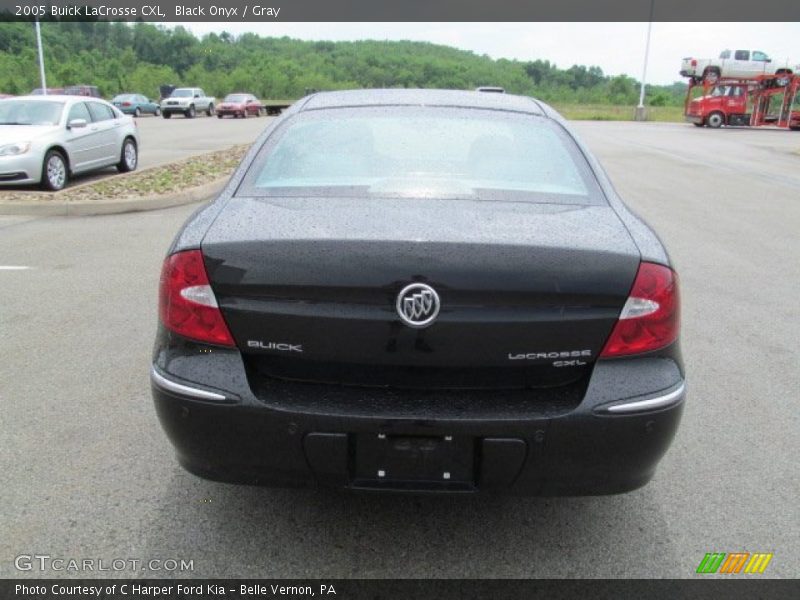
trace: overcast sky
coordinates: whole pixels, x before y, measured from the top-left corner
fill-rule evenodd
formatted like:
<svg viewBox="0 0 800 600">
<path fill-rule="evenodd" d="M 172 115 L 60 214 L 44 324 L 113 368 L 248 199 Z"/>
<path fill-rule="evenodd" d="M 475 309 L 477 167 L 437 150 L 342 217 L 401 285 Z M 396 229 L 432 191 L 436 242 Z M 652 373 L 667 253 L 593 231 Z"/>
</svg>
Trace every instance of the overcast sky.
<svg viewBox="0 0 800 600">
<path fill-rule="evenodd" d="M 452 46 L 497 58 L 528 60 L 542 59 L 554 62 L 561 68 L 567 68 L 574 64 L 599 65 L 607 75 L 627 74 L 640 80 L 643 65 L 647 23 L 298 23 L 276 22 L 272 23 L 178 23 L 198 35 L 225 30 L 233 34 L 252 32 L 265 36 L 286 36 L 307 40 L 359 40 L 363 39 L 427 41 Z M 800 23 L 653 23 L 647 82 L 666 85 L 681 79 L 678 73 L 681 58 L 688 56 L 715 57 L 725 48 L 762 50 L 778 62 L 792 59 L 793 63 L 800 63 Z"/>
</svg>

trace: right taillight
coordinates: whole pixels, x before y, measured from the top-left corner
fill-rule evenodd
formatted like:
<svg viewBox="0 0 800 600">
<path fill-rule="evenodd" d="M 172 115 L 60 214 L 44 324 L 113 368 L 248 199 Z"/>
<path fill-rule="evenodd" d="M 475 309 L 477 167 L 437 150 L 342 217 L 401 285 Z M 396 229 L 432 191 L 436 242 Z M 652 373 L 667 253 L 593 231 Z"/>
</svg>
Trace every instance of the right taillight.
<svg viewBox="0 0 800 600">
<path fill-rule="evenodd" d="M 679 331 L 679 299 L 677 275 L 667 266 L 644 262 L 640 265 L 629 296 L 615 326 L 600 355 L 602 359 L 643 353 L 659 349 L 669 345 L 677 339 Z"/>
<path fill-rule="evenodd" d="M 159 316 L 165 327 L 183 336 L 197 341 L 226 346 L 235 346 L 234 341 L 218 307 L 217 302 L 206 273 L 202 254 L 200 250 L 187 250 L 168 256 L 163 265 L 160 282 L 159 299 Z"/>
</svg>

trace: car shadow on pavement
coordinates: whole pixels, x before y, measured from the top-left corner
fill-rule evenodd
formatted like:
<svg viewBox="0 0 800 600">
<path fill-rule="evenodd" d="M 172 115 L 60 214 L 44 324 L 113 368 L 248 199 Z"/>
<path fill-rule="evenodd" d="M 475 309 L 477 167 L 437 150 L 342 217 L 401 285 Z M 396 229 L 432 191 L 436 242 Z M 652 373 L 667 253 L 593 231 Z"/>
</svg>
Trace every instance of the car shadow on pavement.
<svg viewBox="0 0 800 600">
<path fill-rule="evenodd" d="M 65 191 L 78 186 L 96 182 L 102 179 L 120 174 L 116 167 L 112 166 L 98 170 L 71 176 L 64 189 Z M 43 192 L 42 188 L 38 185 L 33 184 L 31 185 L 8 185 L 0 187 L 0 196 L 2 192 Z"/>
<path fill-rule="evenodd" d="M 355 494 L 330 490 L 274 489 L 207 482 L 176 468 L 166 486 L 159 512 L 147 526 L 144 543 L 148 557 L 180 558 L 194 561 L 194 572 L 175 575 L 201 577 L 410 577 L 414 578 L 527 577 L 658 577 L 659 569 L 680 563 L 680 554 L 671 542 L 667 521 L 658 504 L 655 483 L 626 495 L 577 498 L 540 498 Z"/>
</svg>

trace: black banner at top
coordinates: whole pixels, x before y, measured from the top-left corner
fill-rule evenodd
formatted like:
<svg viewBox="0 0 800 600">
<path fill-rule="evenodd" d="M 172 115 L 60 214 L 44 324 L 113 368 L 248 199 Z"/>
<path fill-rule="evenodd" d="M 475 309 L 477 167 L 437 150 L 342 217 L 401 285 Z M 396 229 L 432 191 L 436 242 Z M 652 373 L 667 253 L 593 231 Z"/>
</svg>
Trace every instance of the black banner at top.
<svg viewBox="0 0 800 600">
<path fill-rule="evenodd" d="M 800 0 L 700 0 L 328 0 L 185 0 L 181 2 L 152 0 L 0 0 L 0 20 L 94 20 L 162 22 L 258 22 L 273 21 L 296 22 L 540 22 L 610 22 L 679 21 L 693 22 L 800 21 Z"/>
</svg>

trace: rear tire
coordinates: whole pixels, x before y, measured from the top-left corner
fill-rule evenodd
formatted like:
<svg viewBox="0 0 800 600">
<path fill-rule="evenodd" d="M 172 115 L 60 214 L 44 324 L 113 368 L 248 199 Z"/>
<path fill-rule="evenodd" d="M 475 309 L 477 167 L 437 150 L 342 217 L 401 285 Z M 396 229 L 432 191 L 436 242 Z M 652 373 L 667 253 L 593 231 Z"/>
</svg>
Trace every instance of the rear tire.
<svg viewBox="0 0 800 600">
<path fill-rule="evenodd" d="M 161 115 L 161 111 L 159 107 L 156 107 L 155 111 L 154 112 L 154 116 L 157 117 Z"/>
<path fill-rule="evenodd" d="M 725 122 L 725 117 L 723 113 L 719 112 L 711 112 L 706 119 L 707 125 L 711 128 L 720 128 Z"/>
<path fill-rule="evenodd" d="M 134 111 L 134 116 L 135 118 L 139 118 L 141 116 L 141 112 L 140 108 L 137 107 Z"/>
<path fill-rule="evenodd" d="M 43 162 L 41 184 L 42 189 L 49 191 L 58 191 L 63 189 L 66 185 L 68 181 L 68 172 L 66 159 L 60 151 L 56 150 L 49 150 L 46 154 Z"/>
<path fill-rule="evenodd" d="M 119 172 L 124 173 L 134 171 L 138 165 L 138 149 L 135 142 L 132 138 L 126 138 L 123 143 L 120 157 L 120 161 L 116 166 Z"/>
<path fill-rule="evenodd" d="M 207 109 L 206 111 L 206 115 L 209 117 L 213 116 L 214 114 L 214 105 L 212 104 L 210 104 Z"/>
<path fill-rule="evenodd" d="M 168 112 L 164 112 L 162 116 L 163 116 L 164 119 L 170 119 L 172 115 Z"/>
<path fill-rule="evenodd" d="M 217 113 L 217 117 L 218 119 L 222 119 L 223 117 L 224 116 L 220 113 Z"/>
</svg>

